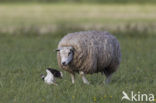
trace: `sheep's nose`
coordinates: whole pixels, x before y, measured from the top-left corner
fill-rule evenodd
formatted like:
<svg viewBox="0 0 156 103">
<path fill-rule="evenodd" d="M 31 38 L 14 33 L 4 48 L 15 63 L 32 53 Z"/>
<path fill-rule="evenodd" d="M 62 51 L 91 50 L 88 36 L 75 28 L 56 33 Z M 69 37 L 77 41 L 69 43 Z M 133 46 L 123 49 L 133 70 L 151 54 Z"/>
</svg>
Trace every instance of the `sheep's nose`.
<svg viewBox="0 0 156 103">
<path fill-rule="evenodd" d="M 65 65 L 67 63 L 63 62 L 62 61 L 62 65 Z"/>
</svg>

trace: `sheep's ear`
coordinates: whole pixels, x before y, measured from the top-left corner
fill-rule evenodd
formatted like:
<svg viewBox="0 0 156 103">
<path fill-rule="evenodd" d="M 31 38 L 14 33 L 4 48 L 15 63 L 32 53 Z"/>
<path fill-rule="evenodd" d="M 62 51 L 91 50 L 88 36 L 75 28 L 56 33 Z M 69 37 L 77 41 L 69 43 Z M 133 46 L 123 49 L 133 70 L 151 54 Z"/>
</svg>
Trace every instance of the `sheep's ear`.
<svg viewBox="0 0 156 103">
<path fill-rule="evenodd" d="M 61 48 L 59 48 L 54 51 L 58 51 L 57 52 L 63 49 Z"/>
<path fill-rule="evenodd" d="M 59 49 L 54 50 L 57 52 L 61 50 Z"/>
<path fill-rule="evenodd" d="M 76 51 L 75 50 L 73 47 L 69 47 L 72 52 Z"/>
</svg>

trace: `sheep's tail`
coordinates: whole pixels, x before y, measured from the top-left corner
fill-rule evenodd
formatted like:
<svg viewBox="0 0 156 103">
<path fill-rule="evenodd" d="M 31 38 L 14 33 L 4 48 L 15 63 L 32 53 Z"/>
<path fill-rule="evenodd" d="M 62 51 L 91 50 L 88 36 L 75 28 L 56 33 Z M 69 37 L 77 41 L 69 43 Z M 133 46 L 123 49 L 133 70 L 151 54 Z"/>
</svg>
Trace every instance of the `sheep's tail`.
<svg viewBox="0 0 156 103">
<path fill-rule="evenodd" d="M 63 77 L 63 73 L 61 72 L 60 71 L 61 77 Z"/>
</svg>

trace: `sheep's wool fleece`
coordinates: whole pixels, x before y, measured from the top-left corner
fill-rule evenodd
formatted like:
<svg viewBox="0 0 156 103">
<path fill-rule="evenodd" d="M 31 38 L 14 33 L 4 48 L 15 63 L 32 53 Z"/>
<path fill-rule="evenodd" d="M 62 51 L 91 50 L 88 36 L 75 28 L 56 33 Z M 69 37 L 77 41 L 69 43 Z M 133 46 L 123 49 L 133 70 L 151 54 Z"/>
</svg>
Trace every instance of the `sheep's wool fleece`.
<svg viewBox="0 0 156 103">
<path fill-rule="evenodd" d="M 74 49 L 74 55 L 73 59 L 69 64 L 68 66 L 62 66 L 61 64 L 61 60 L 59 52 L 57 54 L 57 58 L 59 67 L 71 73 L 82 71 L 87 74 L 90 74 L 99 72 L 103 72 L 105 68 L 110 67 L 116 67 L 120 64 L 121 56 L 120 50 L 120 46 L 116 38 L 109 33 L 107 32 L 89 31 L 84 31 L 80 32 L 70 33 L 63 37 L 61 41 L 59 43 L 58 48 L 72 46 Z M 118 68 L 113 68 L 111 69 L 115 69 L 111 71 L 116 71 L 114 70 Z"/>
</svg>

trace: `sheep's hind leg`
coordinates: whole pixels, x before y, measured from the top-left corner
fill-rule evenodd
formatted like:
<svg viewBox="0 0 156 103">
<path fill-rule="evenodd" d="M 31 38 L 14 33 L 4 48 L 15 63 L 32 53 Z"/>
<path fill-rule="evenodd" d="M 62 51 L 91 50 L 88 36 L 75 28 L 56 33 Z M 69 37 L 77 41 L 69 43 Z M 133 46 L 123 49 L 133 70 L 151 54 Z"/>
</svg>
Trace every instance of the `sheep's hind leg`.
<svg viewBox="0 0 156 103">
<path fill-rule="evenodd" d="M 89 84 L 89 83 L 85 76 L 84 72 L 81 71 L 79 72 L 82 78 L 83 82 L 83 83 L 88 84 Z"/>
<path fill-rule="evenodd" d="M 112 81 L 111 80 L 112 75 L 110 75 L 106 77 L 105 83 L 108 84 Z"/>
<path fill-rule="evenodd" d="M 112 74 L 107 71 L 107 69 L 104 71 L 100 73 L 104 75 L 105 73 L 106 78 L 105 83 L 108 84 L 112 81 L 111 80 Z"/>
<path fill-rule="evenodd" d="M 75 82 L 75 76 L 76 75 L 72 74 L 71 75 L 72 84 L 76 83 Z"/>
<path fill-rule="evenodd" d="M 106 78 L 105 83 L 108 84 L 112 81 L 111 80 L 112 75 L 116 70 L 118 66 L 117 64 L 111 64 L 111 65 L 106 68 L 105 67 L 104 73 L 106 76 Z"/>
</svg>

